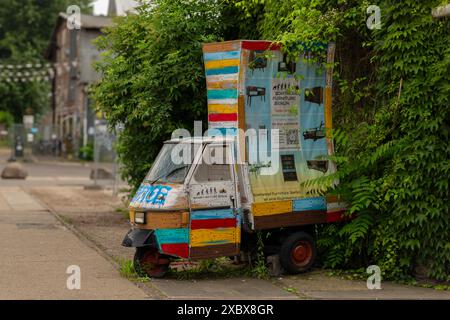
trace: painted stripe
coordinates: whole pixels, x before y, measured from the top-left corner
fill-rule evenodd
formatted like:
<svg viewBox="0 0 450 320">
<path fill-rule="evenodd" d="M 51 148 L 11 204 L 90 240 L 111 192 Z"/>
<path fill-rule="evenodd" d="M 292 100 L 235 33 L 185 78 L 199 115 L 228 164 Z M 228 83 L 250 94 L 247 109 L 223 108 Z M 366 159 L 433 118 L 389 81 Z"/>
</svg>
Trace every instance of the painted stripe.
<svg viewBox="0 0 450 320">
<path fill-rule="evenodd" d="M 236 227 L 236 219 L 234 218 L 228 218 L 226 219 L 206 219 L 192 220 L 191 223 L 191 230 L 202 229 L 208 229 L 223 228 Z"/>
<path fill-rule="evenodd" d="M 345 203 L 341 202 L 336 202 L 334 203 L 327 203 L 327 211 L 335 211 L 340 210 L 344 210 L 349 206 Z"/>
<path fill-rule="evenodd" d="M 233 80 L 237 81 L 238 79 L 238 73 L 234 73 L 234 74 L 213 75 L 207 76 L 206 79 L 207 83 L 210 82 L 214 82 L 228 80 Z"/>
<path fill-rule="evenodd" d="M 190 241 L 191 247 L 200 246 L 205 246 L 219 244 L 234 243 L 238 243 L 241 241 L 236 236 L 236 228 L 219 228 L 217 229 L 203 229 L 191 230 Z"/>
<path fill-rule="evenodd" d="M 240 60 L 238 59 L 223 59 L 219 60 L 209 61 L 205 62 L 205 69 L 218 69 L 233 66 L 239 66 Z"/>
<path fill-rule="evenodd" d="M 239 68 L 236 66 L 229 66 L 231 67 L 227 67 L 215 69 L 208 69 L 205 71 L 206 75 L 207 76 L 214 75 L 231 74 L 235 74 L 239 72 Z"/>
<path fill-rule="evenodd" d="M 313 198 L 297 199 L 293 200 L 293 212 L 310 211 L 314 210 L 321 211 L 321 210 L 326 211 L 327 207 L 326 202 L 324 197 L 317 197 Z"/>
<path fill-rule="evenodd" d="M 326 218 L 326 222 L 329 223 L 341 221 L 343 221 L 347 219 L 343 214 L 345 213 L 345 210 L 340 210 L 342 211 L 331 212 L 327 212 Z"/>
<path fill-rule="evenodd" d="M 291 199 L 286 201 L 282 201 L 266 202 L 255 203 L 252 205 L 252 209 L 254 216 L 259 216 L 274 215 L 279 214 L 288 213 L 292 212 L 292 203 Z"/>
<path fill-rule="evenodd" d="M 174 229 L 157 229 L 155 230 L 155 234 L 157 241 L 160 246 L 163 244 L 184 243 L 188 243 L 189 241 L 189 230 L 186 228 L 178 228 Z"/>
<path fill-rule="evenodd" d="M 218 113 L 222 114 L 227 113 L 237 113 L 238 109 L 238 105 L 236 104 L 232 105 L 220 104 L 211 104 L 213 105 L 208 105 L 208 111 L 210 114 L 214 113 Z"/>
<path fill-rule="evenodd" d="M 212 89 L 233 89 L 237 90 L 237 80 L 222 80 L 218 81 L 207 81 L 207 89 L 211 90 Z"/>
<path fill-rule="evenodd" d="M 213 122 L 230 121 L 237 121 L 237 115 L 236 113 L 232 113 L 216 114 L 212 113 L 214 114 L 209 114 L 208 119 L 208 120 Z"/>
<path fill-rule="evenodd" d="M 188 258 L 189 254 L 189 244 L 187 243 L 180 243 L 178 244 L 162 244 L 161 247 L 161 251 L 166 254 L 173 255 L 184 258 Z"/>
<path fill-rule="evenodd" d="M 195 247 L 190 247 L 190 259 L 202 259 L 215 257 L 232 256 L 238 254 L 239 250 L 239 245 L 235 243 L 229 244 L 218 244 L 209 246 Z"/>
<path fill-rule="evenodd" d="M 207 43 L 203 44 L 203 52 L 214 52 L 231 51 L 235 51 L 240 49 L 241 41 L 239 40 L 235 40 L 233 41 L 219 42 L 211 43 Z"/>
<path fill-rule="evenodd" d="M 209 128 L 215 129 L 213 128 L 237 128 L 237 122 L 235 121 L 222 121 L 220 122 L 209 122 Z"/>
<path fill-rule="evenodd" d="M 211 99 L 236 99 L 238 98 L 238 94 L 237 90 L 233 89 L 225 89 L 221 90 L 207 90 L 207 96 L 208 100 Z"/>
<path fill-rule="evenodd" d="M 236 136 L 237 134 L 237 128 L 211 128 L 210 130 L 209 128 L 207 135 L 210 136 L 220 135 L 223 136 Z"/>
<path fill-rule="evenodd" d="M 243 41 L 242 43 L 242 47 L 243 49 L 254 50 L 278 50 L 282 47 L 281 46 L 270 41 Z"/>
<path fill-rule="evenodd" d="M 238 99 L 208 99 L 208 105 L 215 104 L 233 105 L 234 105 L 238 103 Z"/>
<path fill-rule="evenodd" d="M 240 51 L 227 51 L 223 52 L 205 52 L 204 55 L 204 60 L 206 61 L 210 61 L 228 59 L 239 59 L 240 57 Z"/>
<path fill-rule="evenodd" d="M 235 216 L 232 209 L 213 209 L 209 210 L 196 210 L 191 212 L 191 220 L 199 220 L 216 219 L 220 219 L 235 218 Z"/>
</svg>

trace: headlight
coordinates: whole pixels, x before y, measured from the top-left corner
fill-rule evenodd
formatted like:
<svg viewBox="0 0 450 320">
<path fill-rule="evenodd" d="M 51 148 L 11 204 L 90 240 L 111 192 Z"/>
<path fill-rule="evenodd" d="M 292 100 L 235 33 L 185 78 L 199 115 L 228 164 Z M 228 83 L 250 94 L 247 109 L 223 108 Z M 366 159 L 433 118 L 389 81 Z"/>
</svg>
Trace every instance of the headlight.
<svg viewBox="0 0 450 320">
<path fill-rule="evenodd" d="M 138 224 L 145 224 L 145 212 L 135 212 L 134 218 L 134 222 Z"/>
</svg>

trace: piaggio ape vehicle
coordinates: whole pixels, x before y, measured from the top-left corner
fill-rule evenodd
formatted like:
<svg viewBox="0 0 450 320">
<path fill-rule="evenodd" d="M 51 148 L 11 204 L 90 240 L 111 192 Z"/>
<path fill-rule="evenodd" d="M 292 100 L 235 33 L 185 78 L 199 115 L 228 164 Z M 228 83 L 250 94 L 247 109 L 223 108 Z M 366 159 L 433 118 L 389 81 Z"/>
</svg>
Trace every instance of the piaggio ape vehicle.
<svg viewBox="0 0 450 320">
<path fill-rule="evenodd" d="M 334 171 L 336 167 L 325 158 L 333 153 L 332 141 L 322 130 L 331 128 L 331 69 L 321 70 L 317 64 L 308 62 L 311 57 L 310 52 L 305 52 L 295 61 L 288 61 L 278 46 L 269 41 L 236 41 L 204 44 L 203 48 L 208 96 L 208 134 L 204 137 L 176 137 L 165 143 L 154 163 L 129 205 L 132 228 L 124 238 L 123 245 L 136 248 L 134 263 L 138 271 L 153 277 L 162 277 L 168 269 L 171 260 L 180 258 L 194 260 L 221 257 L 234 257 L 247 258 L 256 251 L 258 230 L 264 232 L 264 250 L 267 255 L 278 254 L 282 266 L 289 273 L 305 272 L 312 267 L 316 257 L 316 247 L 310 231 L 314 224 L 330 223 L 344 220 L 345 205 L 335 196 L 310 196 L 301 183 Z M 326 53 L 328 62 L 333 62 L 334 45 L 320 45 Z M 261 151 L 264 145 L 269 147 L 266 159 Z M 280 133 L 276 141 L 272 139 L 271 130 Z M 319 128 L 320 134 L 311 135 L 311 128 Z M 252 142 L 252 129 L 258 137 L 256 144 Z"/>
</svg>

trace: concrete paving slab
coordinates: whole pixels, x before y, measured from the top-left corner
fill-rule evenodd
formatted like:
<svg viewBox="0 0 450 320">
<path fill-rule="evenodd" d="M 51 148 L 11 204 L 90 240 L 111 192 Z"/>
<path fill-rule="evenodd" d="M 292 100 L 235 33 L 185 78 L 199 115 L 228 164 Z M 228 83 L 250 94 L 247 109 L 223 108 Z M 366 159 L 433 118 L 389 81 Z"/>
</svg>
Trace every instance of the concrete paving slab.
<svg viewBox="0 0 450 320">
<path fill-rule="evenodd" d="M 3 206 L 0 212 L 0 241 L 2 248 L 0 263 L 0 299 L 148 299 L 147 294 L 132 283 L 121 277 L 112 264 L 78 238 L 35 200 L 18 187 L 0 187 L 0 197 L 9 207 Z M 67 285 L 67 280 L 70 275 L 66 273 L 70 265 L 79 265 L 81 272 L 81 290 L 68 290 Z M 22 210 L 27 206 L 41 211 Z"/>
<path fill-rule="evenodd" d="M 295 295 L 281 289 L 268 281 L 256 279 L 242 278 L 232 278 L 228 279 L 200 280 L 186 280 L 158 279 L 152 280 L 152 284 L 165 294 L 171 299 L 240 299 L 244 300 L 249 299 L 259 299 L 263 300 L 280 299 L 298 299 Z"/>
<path fill-rule="evenodd" d="M 296 276 L 289 276 L 281 278 L 277 281 L 279 286 L 288 288 L 302 296 L 312 299 L 405 299 L 450 299 L 450 292 L 425 288 L 403 285 L 385 281 L 381 283 L 381 289 L 368 289 L 365 281 L 341 279 L 336 277 L 327 276 L 323 271 L 318 271 Z"/>
</svg>

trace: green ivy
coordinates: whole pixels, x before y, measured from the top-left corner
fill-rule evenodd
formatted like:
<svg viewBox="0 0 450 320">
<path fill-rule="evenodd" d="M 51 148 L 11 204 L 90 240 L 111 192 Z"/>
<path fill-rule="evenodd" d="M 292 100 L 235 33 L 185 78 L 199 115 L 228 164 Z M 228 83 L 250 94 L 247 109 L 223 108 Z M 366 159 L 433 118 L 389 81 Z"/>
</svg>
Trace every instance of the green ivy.
<svg viewBox="0 0 450 320">
<path fill-rule="evenodd" d="M 448 20 L 433 20 L 431 11 L 440 1 L 407 0 L 403 1 L 384 0 L 372 2 L 360 0 L 289 0 L 281 2 L 273 0 L 240 1 L 240 6 L 250 12 L 258 5 L 264 13 L 259 25 L 264 37 L 284 43 L 284 49 L 293 55 L 304 49 L 296 43 L 336 42 L 336 61 L 334 65 L 333 111 L 334 119 L 336 155 L 330 158 L 339 166 L 336 174 L 305 183 L 313 193 L 323 193 L 327 190 L 344 195 L 350 204 L 349 213 L 355 218 L 350 222 L 337 225 L 319 227 L 319 247 L 326 267 L 358 269 L 373 264 L 379 264 L 384 278 L 401 279 L 414 275 L 416 267 L 425 267 L 430 278 L 448 281 L 450 272 L 450 243 L 449 186 L 450 150 L 449 143 L 450 37 Z M 371 3 L 381 7 L 381 29 L 369 30 L 366 26 L 367 8 Z M 341 183 L 334 188 L 336 179 Z"/>
</svg>

